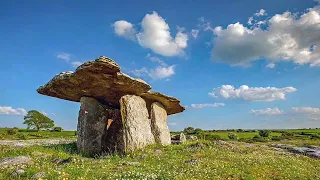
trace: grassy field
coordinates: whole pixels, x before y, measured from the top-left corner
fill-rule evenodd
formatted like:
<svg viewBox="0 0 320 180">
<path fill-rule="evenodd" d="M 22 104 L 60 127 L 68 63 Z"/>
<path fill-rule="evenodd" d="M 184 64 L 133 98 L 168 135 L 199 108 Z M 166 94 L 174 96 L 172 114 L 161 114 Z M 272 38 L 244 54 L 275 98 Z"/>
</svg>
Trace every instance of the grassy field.
<svg viewBox="0 0 320 180">
<path fill-rule="evenodd" d="M 201 141 L 199 142 L 191 142 L 181 145 L 171 145 L 166 147 L 160 146 L 150 146 L 145 149 L 126 156 L 113 155 L 107 156 L 101 156 L 94 158 L 86 158 L 76 153 L 75 144 L 59 145 L 48 147 L 36 146 L 21 148 L 20 149 L 0 146 L 0 158 L 21 155 L 32 157 L 33 164 L 23 168 L 27 173 L 20 177 L 22 179 L 29 179 L 35 173 L 42 172 L 46 172 L 46 179 L 320 179 L 320 160 L 313 159 L 302 155 L 288 155 L 277 152 L 264 147 L 260 144 L 250 146 L 246 143 L 240 142 L 231 142 L 227 145 L 220 145 L 212 141 Z M 9 175 L 18 167 L 4 169 L 0 171 L 0 179 L 8 179 Z M 65 165 L 59 165 L 51 161 L 56 158 L 66 159 L 71 157 L 73 161 Z M 132 165 L 128 164 L 128 162 L 137 162 L 140 164 Z"/>
<path fill-rule="evenodd" d="M 320 147 L 320 138 L 316 138 L 320 133 L 320 129 L 305 129 L 303 130 L 278 130 L 271 133 L 269 138 L 264 138 L 264 141 L 255 141 L 249 143 L 241 140 L 252 140 L 254 136 L 258 136 L 258 132 L 217 131 L 205 131 L 199 134 L 199 141 L 188 141 L 186 144 L 165 146 L 153 145 L 131 154 L 123 155 L 116 154 L 96 156 L 95 158 L 89 158 L 77 152 L 75 143 L 47 146 L 15 147 L 0 145 L 0 158 L 16 156 L 30 156 L 34 164 L 25 166 L 5 168 L 0 170 L 0 179 L 10 179 L 10 174 L 17 169 L 24 169 L 26 173 L 19 177 L 19 179 L 30 179 L 35 173 L 44 172 L 46 175 L 45 179 L 320 179 L 320 160 L 311 158 L 303 155 L 273 150 L 269 145 L 274 143 L 281 144 L 288 144 L 300 146 L 316 145 Z M 72 138 L 76 137 L 74 131 L 56 132 L 23 132 L 26 130 L 22 130 L 18 133 L 25 133 L 28 137 L 33 138 L 32 134 L 35 133 L 47 138 L 54 138 L 59 137 Z M 70 158 L 73 161 L 62 165 L 52 161 L 55 157 L 62 160 Z M 217 141 L 209 138 L 218 136 L 229 141 L 225 144 L 217 143 Z M 235 141 L 228 140 L 228 132 L 236 133 L 239 139 Z M 17 139 L 17 135 L 2 135 L 7 139 Z M 0 134 L 5 134 L 8 129 L 0 129 Z M 272 136 L 282 137 L 276 140 L 272 140 Z M 205 139 L 200 137 L 205 135 Z"/>
<path fill-rule="evenodd" d="M 0 139 L 5 140 L 17 140 L 22 139 L 20 140 L 29 139 L 35 139 L 54 138 L 76 138 L 76 134 L 75 131 L 67 131 L 57 132 L 43 131 L 35 132 L 29 131 L 26 129 L 19 129 L 17 133 L 15 134 L 10 135 L 7 131 L 10 129 L 14 129 L 12 128 L 0 128 Z"/>
</svg>

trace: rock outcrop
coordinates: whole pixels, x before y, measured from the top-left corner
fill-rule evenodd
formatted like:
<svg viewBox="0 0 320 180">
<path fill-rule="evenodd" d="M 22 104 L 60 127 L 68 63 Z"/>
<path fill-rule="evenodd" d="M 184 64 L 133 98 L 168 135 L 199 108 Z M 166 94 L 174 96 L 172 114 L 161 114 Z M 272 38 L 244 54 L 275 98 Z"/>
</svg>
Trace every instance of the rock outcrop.
<svg viewBox="0 0 320 180">
<path fill-rule="evenodd" d="M 184 144 L 186 141 L 186 137 L 183 133 L 179 133 L 181 134 L 173 136 L 171 138 L 171 143 L 174 144 Z"/>
<path fill-rule="evenodd" d="M 167 145 L 171 144 L 171 138 L 168 126 L 167 125 L 167 115 L 166 111 L 163 106 L 163 105 L 158 102 L 154 102 L 151 106 L 151 113 L 150 111 L 151 117 L 151 129 L 154 136 L 156 142 L 161 144 L 163 145 Z"/>
<path fill-rule="evenodd" d="M 0 169 L 3 168 L 9 167 L 12 166 L 27 165 L 32 163 L 32 159 L 30 157 L 26 156 L 18 156 L 14 157 L 9 157 L 0 159 Z"/>
<path fill-rule="evenodd" d="M 109 58 L 102 56 L 93 61 L 86 62 L 78 67 L 75 72 L 64 72 L 57 75 L 45 85 L 38 88 L 38 93 L 71 101 L 81 102 L 81 107 L 78 120 L 78 139 L 77 146 L 80 151 L 89 155 L 92 155 L 104 152 L 127 152 L 142 148 L 148 145 L 156 142 L 164 145 L 170 144 L 170 135 L 167 123 L 167 115 L 179 113 L 185 110 L 178 99 L 163 94 L 158 92 L 149 92 L 151 86 L 142 80 L 133 78 L 121 72 L 120 67 L 116 62 Z"/>
<path fill-rule="evenodd" d="M 154 137 L 151 131 L 151 120 L 150 122 L 148 111 L 146 107 L 146 102 L 141 97 L 133 95 L 124 95 L 120 100 L 121 112 L 123 128 L 124 148 L 124 152 L 131 152 L 135 150 L 140 149 L 150 144 L 156 143 Z"/>
</svg>

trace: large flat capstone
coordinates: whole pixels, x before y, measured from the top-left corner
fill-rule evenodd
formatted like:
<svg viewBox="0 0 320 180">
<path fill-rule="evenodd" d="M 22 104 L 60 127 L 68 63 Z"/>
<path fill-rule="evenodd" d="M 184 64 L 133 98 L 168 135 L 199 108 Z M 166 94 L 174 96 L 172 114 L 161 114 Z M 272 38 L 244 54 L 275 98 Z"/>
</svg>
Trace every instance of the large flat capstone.
<svg viewBox="0 0 320 180">
<path fill-rule="evenodd" d="M 42 86 L 37 89 L 38 93 L 58 98 L 72 101 L 79 102 L 81 97 L 92 97 L 99 100 L 104 102 L 113 107 L 118 108 L 120 106 L 119 102 L 120 98 L 124 95 L 130 94 L 139 95 L 151 89 L 151 86 L 142 80 L 133 78 L 125 74 L 120 72 L 120 68 L 118 64 L 114 61 L 106 57 L 102 56 L 95 60 L 87 62 L 81 65 L 77 68 L 75 72 L 63 72 L 55 76 L 53 79 L 43 86 Z"/>
<path fill-rule="evenodd" d="M 181 105 L 179 100 L 173 97 L 169 96 L 166 95 L 159 92 L 147 92 L 142 94 L 141 93 L 141 97 L 145 99 L 150 104 L 154 102 L 160 102 L 164 107 L 168 115 L 179 113 L 184 111 L 185 109 L 186 108 Z"/>
</svg>

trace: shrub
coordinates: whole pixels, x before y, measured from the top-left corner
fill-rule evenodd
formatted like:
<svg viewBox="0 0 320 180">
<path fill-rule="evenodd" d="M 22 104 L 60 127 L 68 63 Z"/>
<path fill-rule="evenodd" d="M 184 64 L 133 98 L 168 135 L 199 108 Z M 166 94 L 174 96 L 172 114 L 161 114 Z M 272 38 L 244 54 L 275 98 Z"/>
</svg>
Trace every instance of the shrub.
<svg viewBox="0 0 320 180">
<path fill-rule="evenodd" d="M 259 135 L 262 137 L 268 137 L 270 133 L 270 131 L 268 130 L 259 130 Z"/>
<path fill-rule="evenodd" d="M 218 135 L 212 135 L 211 139 L 212 137 L 212 140 L 220 140 L 222 138 Z"/>
<path fill-rule="evenodd" d="M 282 136 L 287 137 L 293 137 L 294 135 L 294 133 L 293 133 L 282 131 L 281 134 L 282 132 Z"/>
<path fill-rule="evenodd" d="M 18 139 L 25 140 L 27 139 L 27 136 L 23 134 L 19 134 L 17 135 Z"/>
<path fill-rule="evenodd" d="M 194 131 L 195 134 L 199 134 L 203 132 L 203 130 L 199 128 L 196 128 Z"/>
<path fill-rule="evenodd" d="M 253 141 L 258 142 L 265 142 L 268 141 L 264 138 L 260 136 L 256 135 L 252 138 Z"/>
<path fill-rule="evenodd" d="M 62 128 L 60 127 L 55 127 L 52 129 L 56 132 L 61 132 L 62 130 Z"/>
<path fill-rule="evenodd" d="M 242 129 L 238 129 L 237 132 L 243 132 L 243 130 Z"/>
<path fill-rule="evenodd" d="M 314 135 L 311 135 L 311 139 L 320 139 L 320 135 L 316 134 L 312 134 Z"/>
<path fill-rule="evenodd" d="M 40 134 L 29 134 L 30 136 L 42 138 L 43 136 Z"/>
<path fill-rule="evenodd" d="M 0 139 L 3 140 L 4 138 L 4 134 L 0 134 Z"/>
<path fill-rule="evenodd" d="M 31 129 L 19 129 L 19 132 L 39 132 L 37 130 Z"/>
<path fill-rule="evenodd" d="M 273 141 L 280 141 L 284 139 L 284 137 L 278 136 L 272 136 L 271 139 Z"/>
<path fill-rule="evenodd" d="M 19 129 L 14 128 L 12 129 L 7 130 L 7 134 L 9 135 L 13 135 L 17 134 L 18 130 Z"/>
<path fill-rule="evenodd" d="M 188 127 L 184 129 L 184 133 L 189 134 L 195 134 L 195 129 L 192 127 Z"/>
<path fill-rule="evenodd" d="M 229 134 L 228 132 L 228 138 L 231 140 L 237 140 L 238 138 L 236 134 L 230 132 Z"/>
</svg>

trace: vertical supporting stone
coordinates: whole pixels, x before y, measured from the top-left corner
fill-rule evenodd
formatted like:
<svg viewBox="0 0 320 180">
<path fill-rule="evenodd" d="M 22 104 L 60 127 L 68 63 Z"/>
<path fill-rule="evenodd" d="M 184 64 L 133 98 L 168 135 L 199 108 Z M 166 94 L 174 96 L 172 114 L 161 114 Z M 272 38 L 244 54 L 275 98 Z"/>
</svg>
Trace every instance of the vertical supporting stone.
<svg viewBox="0 0 320 180">
<path fill-rule="evenodd" d="M 165 109 L 162 104 L 158 102 L 155 102 L 151 104 L 151 113 L 150 111 L 151 117 L 151 126 L 152 132 L 154 136 L 156 142 L 163 145 L 167 145 L 171 144 L 171 138 L 169 129 L 167 125 L 167 114 Z"/>
<path fill-rule="evenodd" d="M 148 111 L 146 107 L 146 102 L 141 97 L 133 95 L 126 95 L 120 98 L 120 108 L 122 119 L 123 128 L 124 152 L 131 152 L 135 150 L 140 149 L 146 146 L 155 142 L 154 137 L 151 131 L 151 120 L 150 122 Z"/>
<path fill-rule="evenodd" d="M 110 148 L 107 140 L 109 136 L 108 137 L 107 128 L 108 120 L 113 120 L 113 123 L 118 124 L 115 122 L 120 122 L 120 111 L 116 109 L 109 109 L 104 105 L 98 102 L 96 99 L 88 97 L 82 97 L 80 101 L 81 103 L 78 120 L 78 132 L 77 147 L 79 151 L 86 154 L 90 156 L 106 151 Z"/>
</svg>

